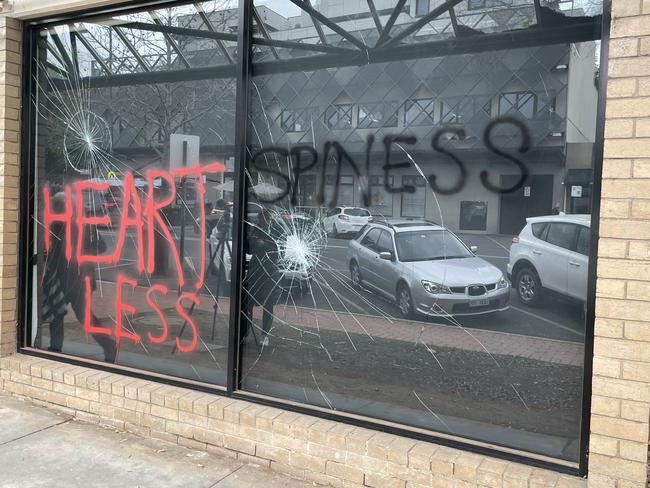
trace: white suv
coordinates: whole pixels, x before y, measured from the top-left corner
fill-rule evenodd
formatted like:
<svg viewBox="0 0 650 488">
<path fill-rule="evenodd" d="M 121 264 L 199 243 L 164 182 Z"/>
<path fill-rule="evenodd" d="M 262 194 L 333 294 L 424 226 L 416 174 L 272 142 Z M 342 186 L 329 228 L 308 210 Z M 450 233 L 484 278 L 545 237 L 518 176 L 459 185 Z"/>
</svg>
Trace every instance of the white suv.
<svg viewBox="0 0 650 488">
<path fill-rule="evenodd" d="M 549 291 L 584 302 L 587 298 L 588 268 L 590 237 L 590 223 L 591 219 L 589 215 L 553 215 L 527 219 L 527 224 L 517 237 L 513 237 L 507 269 L 508 274 L 521 302 L 531 306 L 537 304 L 544 291 Z"/>
</svg>

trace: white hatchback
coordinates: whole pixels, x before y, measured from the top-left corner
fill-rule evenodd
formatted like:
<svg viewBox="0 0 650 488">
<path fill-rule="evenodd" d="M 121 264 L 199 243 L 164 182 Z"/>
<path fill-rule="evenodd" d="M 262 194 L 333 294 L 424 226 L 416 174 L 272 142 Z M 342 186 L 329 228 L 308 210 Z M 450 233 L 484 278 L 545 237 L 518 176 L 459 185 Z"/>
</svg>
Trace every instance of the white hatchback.
<svg viewBox="0 0 650 488">
<path fill-rule="evenodd" d="M 353 207 L 339 206 L 327 211 L 322 221 L 325 232 L 335 237 L 344 234 L 355 234 L 365 225 L 370 221 L 371 215 L 367 209 L 358 207 Z"/>
<path fill-rule="evenodd" d="M 544 291 L 550 291 L 585 303 L 587 298 L 590 231 L 590 215 L 556 215 L 528 218 L 526 225 L 519 235 L 513 238 L 507 268 L 508 274 L 521 302 L 531 306 L 537 304 Z"/>
</svg>

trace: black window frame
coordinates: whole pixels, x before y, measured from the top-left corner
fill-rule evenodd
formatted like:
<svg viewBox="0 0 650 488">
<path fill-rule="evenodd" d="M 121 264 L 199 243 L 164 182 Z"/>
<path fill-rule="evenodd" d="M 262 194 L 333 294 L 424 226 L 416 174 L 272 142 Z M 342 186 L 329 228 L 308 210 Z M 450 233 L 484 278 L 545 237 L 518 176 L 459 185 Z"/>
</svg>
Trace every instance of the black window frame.
<svg viewBox="0 0 650 488">
<path fill-rule="evenodd" d="M 586 319 L 584 375 L 580 443 L 580 461 L 577 469 L 555 460 L 546 460 L 524 452 L 514 452 L 506 446 L 490 445 L 483 446 L 470 440 L 450 439 L 434 431 L 423 433 L 406 426 L 388 426 L 375 419 L 321 411 L 308 405 L 297 405 L 275 398 L 256 398 L 239 389 L 238 367 L 239 353 L 237 349 L 239 311 L 242 298 L 236 292 L 231 299 L 226 388 L 142 370 L 136 370 L 62 354 L 55 355 L 29 346 L 27 339 L 31 333 L 32 264 L 35 258 L 30 248 L 33 232 L 34 201 L 30 198 L 20 198 L 19 214 L 17 311 L 18 333 L 17 352 L 24 354 L 126 375 L 153 381 L 274 406 L 288 410 L 454 447 L 467 451 L 490 455 L 530 465 L 553 469 L 565 473 L 583 475 L 587 474 L 593 344 L 593 331 L 595 316 L 595 285 L 603 152 L 609 30 L 611 21 L 610 2 L 605 0 L 598 39 L 602 40 L 599 86 L 599 94 L 594 153 L 594 183 L 592 196 L 592 215 L 588 297 Z M 242 282 L 241 270 L 245 260 L 243 239 L 246 203 L 246 181 L 243 169 L 247 160 L 249 144 L 246 134 L 247 117 L 249 113 L 249 89 L 252 76 L 253 14 L 252 1 L 240 0 L 237 38 L 238 50 L 236 64 L 232 67 L 237 85 L 234 185 L 233 271 L 235 283 Z M 21 93 L 22 100 L 30 100 L 34 90 L 35 56 L 39 29 L 105 14 L 130 13 L 144 11 L 153 7 L 174 6 L 188 3 L 181 0 L 137 0 L 126 4 L 88 8 L 65 14 L 32 19 L 23 24 L 22 74 Z M 20 196 L 29 195 L 33 190 L 34 170 L 36 166 L 34 136 L 36 131 L 35 110 L 30 102 L 21 105 Z"/>
</svg>

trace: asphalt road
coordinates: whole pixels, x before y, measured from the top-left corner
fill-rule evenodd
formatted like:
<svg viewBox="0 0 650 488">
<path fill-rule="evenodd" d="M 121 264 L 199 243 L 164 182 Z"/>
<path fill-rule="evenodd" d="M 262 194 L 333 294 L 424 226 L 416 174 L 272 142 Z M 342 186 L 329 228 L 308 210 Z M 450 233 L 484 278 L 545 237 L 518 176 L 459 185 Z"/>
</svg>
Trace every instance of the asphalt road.
<svg viewBox="0 0 650 488">
<path fill-rule="evenodd" d="M 378 316 L 385 315 L 399 318 L 399 311 L 394 304 L 369 291 L 351 291 L 347 258 L 348 239 L 329 238 L 327 247 L 322 256 L 322 264 L 316 273 L 311 292 L 295 288 L 280 297 L 280 302 L 292 306 Z M 513 288 L 511 294 L 511 305 L 508 311 L 491 314 L 456 318 L 461 325 L 468 328 L 490 330 L 576 342 L 582 342 L 584 338 L 584 325 L 581 306 L 559 298 L 547 297 L 539 307 L 529 307 L 520 303 Z M 478 256 L 493 264 L 505 273 L 508 260 L 510 237 L 495 235 L 459 235 L 467 244 L 479 246 Z M 114 281 L 117 274 L 134 267 L 136 255 L 134 247 L 127 238 L 121 262 L 114 266 L 103 266 L 100 270 L 102 280 Z M 188 226 L 185 242 L 185 252 L 188 277 L 192 273 L 191 268 L 198 265 L 200 239 Z M 168 277 L 151 278 L 152 282 L 166 281 L 171 290 L 176 287 L 173 269 Z M 114 246 L 115 232 L 106 230 L 101 232 L 106 241 L 109 252 Z M 449 323 L 449 320 L 423 317 L 418 319 L 425 323 Z M 208 275 L 208 285 L 214 294 L 216 287 L 216 278 Z M 222 285 L 220 295 L 227 296 L 230 287 Z M 148 279 L 140 277 L 141 284 L 147 284 Z"/>
</svg>

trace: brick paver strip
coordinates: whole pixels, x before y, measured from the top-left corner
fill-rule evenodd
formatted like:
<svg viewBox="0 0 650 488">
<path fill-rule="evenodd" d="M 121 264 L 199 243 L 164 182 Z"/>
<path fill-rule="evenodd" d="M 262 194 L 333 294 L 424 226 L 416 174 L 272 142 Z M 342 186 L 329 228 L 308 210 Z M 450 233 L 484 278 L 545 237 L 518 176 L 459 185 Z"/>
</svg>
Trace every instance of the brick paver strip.
<svg viewBox="0 0 650 488">
<path fill-rule="evenodd" d="M 582 366 L 584 349 L 582 344 L 552 339 L 528 336 L 496 331 L 470 329 L 455 325 L 443 325 L 360 314 L 336 313 L 332 311 L 280 305 L 275 306 L 276 327 L 282 327 L 282 321 L 303 328 L 312 330 L 317 328 L 334 331 L 343 331 L 343 327 L 349 334 L 369 335 L 375 338 L 408 342 L 420 341 L 430 346 L 446 347 L 471 351 L 486 351 L 492 354 L 522 357 L 565 365 Z M 101 282 L 102 298 L 98 289 L 94 294 L 93 311 L 99 317 L 114 317 L 114 283 Z M 125 288 L 123 294 L 124 302 L 131 304 L 140 312 L 151 310 L 145 299 L 146 287 L 137 287 L 134 293 Z M 178 293 L 171 289 L 167 296 L 158 295 L 157 305 L 164 309 L 174 308 Z M 196 308 L 208 312 L 212 312 L 214 302 L 206 296 L 201 296 L 201 304 Z M 219 298 L 219 310 L 221 314 L 227 315 L 230 303 L 228 298 L 223 297 Z M 261 310 L 256 306 L 255 317 L 261 319 Z"/>
</svg>

